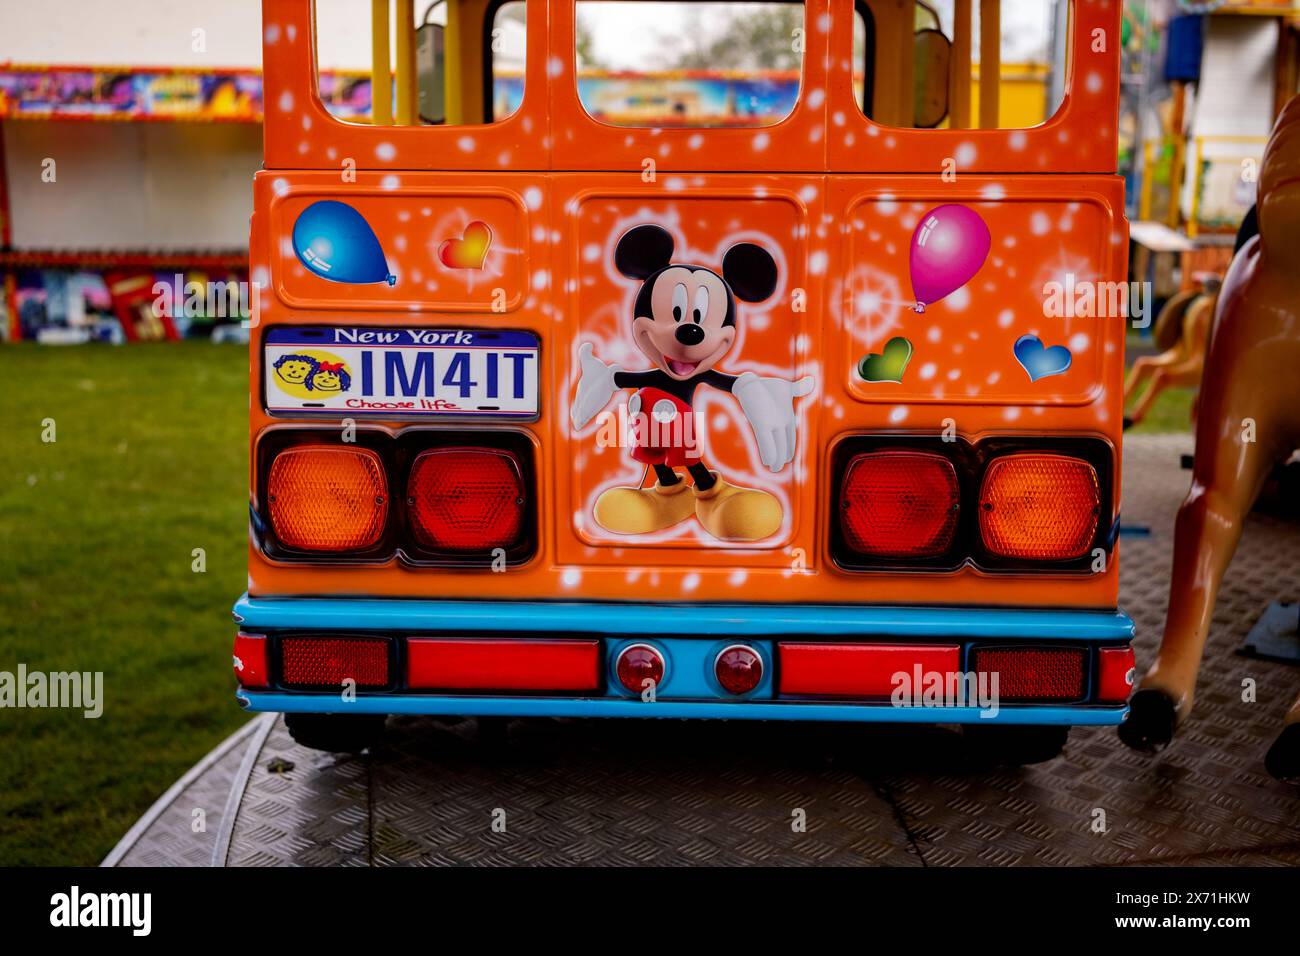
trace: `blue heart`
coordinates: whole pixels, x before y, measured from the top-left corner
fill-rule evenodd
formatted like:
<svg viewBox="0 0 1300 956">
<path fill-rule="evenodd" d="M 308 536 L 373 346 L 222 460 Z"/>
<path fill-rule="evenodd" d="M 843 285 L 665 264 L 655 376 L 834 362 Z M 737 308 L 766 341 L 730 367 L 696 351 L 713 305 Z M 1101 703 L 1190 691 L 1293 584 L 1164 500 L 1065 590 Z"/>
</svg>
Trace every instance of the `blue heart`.
<svg viewBox="0 0 1300 956">
<path fill-rule="evenodd" d="M 1016 359 L 1028 374 L 1031 381 L 1036 381 L 1042 378 L 1063 373 L 1069 369 L 1072 359 L 1071 351 L 1063 345 L 1045 347 L 1040 339 L 1034 335 L 1027 334 L 1020 337 L 1015 343 L 1013 349 Z"/>
</svg>

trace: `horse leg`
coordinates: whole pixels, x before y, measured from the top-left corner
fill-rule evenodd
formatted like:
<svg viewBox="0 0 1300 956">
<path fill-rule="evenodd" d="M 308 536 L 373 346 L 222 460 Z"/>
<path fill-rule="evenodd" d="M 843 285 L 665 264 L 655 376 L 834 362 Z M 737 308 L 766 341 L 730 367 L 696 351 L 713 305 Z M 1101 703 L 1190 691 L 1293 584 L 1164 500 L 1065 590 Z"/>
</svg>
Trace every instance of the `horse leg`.
<svg viewBox="0 0 1300 956">
<path fill-rule="evenodd" d="M 1265 758 L 1265 765 L 1270 774 L 1276 778 L 1284 780 L 1300 778 L 1300 697 L 1298 697 L 1284 717 L 1282 730 L 1271 746 Z"/>
<path fill-rule="evenodd" d="M 1131 702 L 1130 714 L 1118 731 L 1123 741 L 1136 749 L 1152 751 L 1170 742 L 1176 727 L 1192 708 L 1196 679 L 1207 638 L 1218 589 L 1240 539 L 1244 521 L 1272 464 L 1273 442 L 1262 433 L 1264 424 L 1257 421 L 1258 440 L 1247 440 L 1244 427 L 1236 422 L 1221 432 L 1206 420 L 1199 430 L 1191 488 L 1176 518 L 1170 598 L 1160 650 Z M 1220 402 L 1221 409 L 1241 408 L 1232 402 Z"/>
<path fill-rule="evenodd" d="M 1131 425 L 1136 425 L 1143 420 L 1158 397 L 1168 386 L 1168 373 L 1166 367 L 1160 367 L 1155 369 L 1151 379 L 1151 383 L 1142 398 L 1129 414 L 1128 419 Z"/>
<path fill-rule="evenodd" d="M 1137 359 L 1129 372 L 1125 382 L 1123 397 L 1124 404 L 1127 405 L 1140 386 L 1148 378 L 1149 372 L 1154 369 L 1150 356 L 1144 356 Z"/>
</svg>

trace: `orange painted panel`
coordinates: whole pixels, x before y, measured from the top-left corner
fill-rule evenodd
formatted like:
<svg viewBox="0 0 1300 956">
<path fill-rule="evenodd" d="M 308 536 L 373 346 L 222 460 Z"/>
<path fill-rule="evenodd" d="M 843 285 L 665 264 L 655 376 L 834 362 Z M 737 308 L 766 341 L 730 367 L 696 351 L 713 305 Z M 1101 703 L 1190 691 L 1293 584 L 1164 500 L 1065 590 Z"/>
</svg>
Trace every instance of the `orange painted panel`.
<svg viewBox="0 0 1300 956">
<path fill-rule="evenodd" d="M 359 186 L 345 191 L 306 186 L 292 186 L 282 177 L 272 179 L 273 198 L 268 211 L 272 230 L 283 239 L 274 248 L 273 271 L 277 279 L 276 294 L 286 305 L 305 309 L 405 311 L 510 312 L 522 306 L 529 280 L 528 258 L 529 204 L 540 207 L 542 191 L 535 185 L 521 191 L 478 187 L 405 189 L 397 173 L 380 177 L 379 188 Z M 342 201 L 359 215 L 375 234 L 393 279 L 385 282 L 382 268 L 371 275 L 379 281 L 359 282 L 337 281 L 312 270 L 298 251 L 310 248 L 311 229 L 306 227 L 314 207 Z M 402 258 L 412 263 L 404 269 L 395 264 Z"/>
</svg>

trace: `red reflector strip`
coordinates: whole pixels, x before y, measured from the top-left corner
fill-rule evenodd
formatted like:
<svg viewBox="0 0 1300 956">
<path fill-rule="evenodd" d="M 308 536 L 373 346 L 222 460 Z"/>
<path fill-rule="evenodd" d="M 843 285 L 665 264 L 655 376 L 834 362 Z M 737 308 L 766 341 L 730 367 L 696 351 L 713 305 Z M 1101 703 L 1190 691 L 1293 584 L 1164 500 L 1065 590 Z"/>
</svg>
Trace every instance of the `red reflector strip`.
<svg viewBox="0 0 1300 956">
<path fill-rule="evenodd" d="M 912 681 L 918 666 L 923 674 L 937 672 L 946 675 L 960 672 L 960 648 L 956 645 L 894 645 L 872 644 L 782 643 L 778 644 L 779 663 L 778 693 L 789 695 L 888 698 L 898 685 L 895 675 L 904 674 Z"/>
<path fill-rule="evenodd" d="M 1098 676 L 1096 698 L 1099 702 L 1120 703 L 1127 701 L 1132 691 L 1135 678 L 1135 657 L 1133 649 L 1129 647 L 1101 647 L 1098 652 Z"/>
<path fill-rule="evenodd" d="M 1082 648 L 1005 648 L 985 648 L 975 648 L 972 655 L 972 669 L 978 674 L 997 674 L 997 698 L 1003 702 L 1075 701 L 1084 698 L 1087 676 L 1087 651 Z"/>
<path fill-rule="evenodd" d="M 339 688 L 347 680 L 354 680 L 357 687 L 368 688 L 386 687 L 389 683 L 389 640 L 375 638 L 298 637 L 281 638 L 281 680 L 284 685 L 308 688 Z"/>
<path fill-rule="evenodd" d="M 432 690 L 515 691 L 594 691 L 600 687 L 599 642 L 594 640 L 466 639 L 412 638 L 407 641 L 408 685 L 410 689 Z"/>
<path fill-rule="evenodd" d="M 269 685 L 268 673 L 267 642 L 266 636 L 238 633 L 235 639 L 233 649 L 233 665 L 236 678 L 241 686 L 251 688 L 261 688 Z"/>
</svg>

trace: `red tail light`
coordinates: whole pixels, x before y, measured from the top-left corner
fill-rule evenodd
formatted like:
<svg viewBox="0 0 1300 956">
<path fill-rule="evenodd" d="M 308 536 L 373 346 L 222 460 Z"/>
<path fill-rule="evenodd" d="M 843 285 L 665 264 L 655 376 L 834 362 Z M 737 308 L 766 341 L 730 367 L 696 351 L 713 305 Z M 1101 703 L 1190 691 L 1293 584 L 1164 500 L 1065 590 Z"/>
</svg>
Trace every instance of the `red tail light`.
<svg viewBox="0 0 1300 956">
<path fill-rule="evenodd" d="M 715 661 L 715 675 L 720 685 L 730 694 L 741 695 L 753 691 L 762 680 L 764 670 L 762 658 L 759 653 L 749 646 L 737 644 L 724 648 L 718 655 Z"/>
<path fill-rule="evenodd" d="M 599 642 L 595 640 L 567 639 L 475 639 L 412 638 L 407 641 L 408 684 L 411 689 L 527 691 L 593 691 L 600 686 Z"/>
<path fill-rule="evenodd" d="M 521 469 L 515 456 L 507 451 L 488 448 L 443 448 L 422 452 L 412 466 L 407 492 L 410 523 L 415 538 L 424 547 L 440 551 L 482 551 L 513 546 L 519 542 L 523 525 L 525 499 Z"/>
<path fill-rule="evenodd" d="M 857 455 L 847 465 L 841 496 L 841 525 L 847 544 L 859 553 L 876 557 L 911 558 L 935 557 L 949 551 L 957 528 L 960 494 L 955 466 L 946 458 L 932 452 L 884 451 Z"/>
<path fill-rule="evenodd" d="M 972 668 L 978 674 L 997 674 L 997 698 L 1002 702 L 1031 701 L 1074 701 L 1082 699 L 1086 691 L 1087 667 L 1087 651 L 1082 648 L 1047 648 L 1041 647 L 1019 648 L 998 648 L 980 647 L 973 651 Z"/>
<path fill-rule="evenodd" d="M 1081 459 L 1051 454 L 1014 454 L 995 459 L 986 472 L 980 494 L 980 530 L 986 548 L 993 554 L 1003 557 L 1045 560 L 1067 560 L 1084 556 L 1094 540 L 1100 516 L 1100 495 L 1097 474 L 1092 465 Z"/>
<path fill-rule="evenodd" d="M 647 644 L 635 644 L 627 647 L 621 652 L 616 662 L 616 672 L 619 680 L 625 689 L 633 693 L 640 694 L 652 684 L 657 687 L 662 681 L 665 673 L 665 660 L 657 649 Z"/>
<path fill-rule="evenodd" d="M 236 677 L 241 687 L 258 688 L 269 686 L 269 674 L 267 654 L 267 640 L 265 636 L 240 633 L 236 636 L 233 649 L 233 665 Z"/>
<path fill-rule="evenodd" d="M 1098 676 L 1095 697 L 1099 702 L 1120 703 L 1127 701 L 1132 691 L 1135 678 L 1135 655 L 1131 646 L 1124 647 L 1106 647 L 1098 649 Z"/>
<path fill-rule="evenodd" d="M 898 686 L 898 674 L 906 675 L 910 680 L 914 673 L 938 673 L 946 676 L 960 672 L 961 650 L 957 644 L 929 645 L 910 645 L 783 642 L 779 644 L 780 666 L 778 670 L 779 692 L 787 695 L 888 698 Z"/>
<path fill-rule="evenodd" d="M 353 680 L 359 688 L 380 688 L 389 685 L 389 641 L 379 638 L 306 637 L 296 636 L 281 638 L 281 681 L 285 686 L 308 688 L 340 688 L 346 680 Z"/>
<path fill-rule="evenodd" d="M 291 447 L 279 453 L 272 463 L 267 483 L 267 498 L 270 521 L 278 540 L 287 547 L 301 550 L 333 552 L 367 549 L 374 546 L 382 537 L 387 517 L 386 476 L 378 455 L 369 449 L 314 445 Z"/>
</svg>

